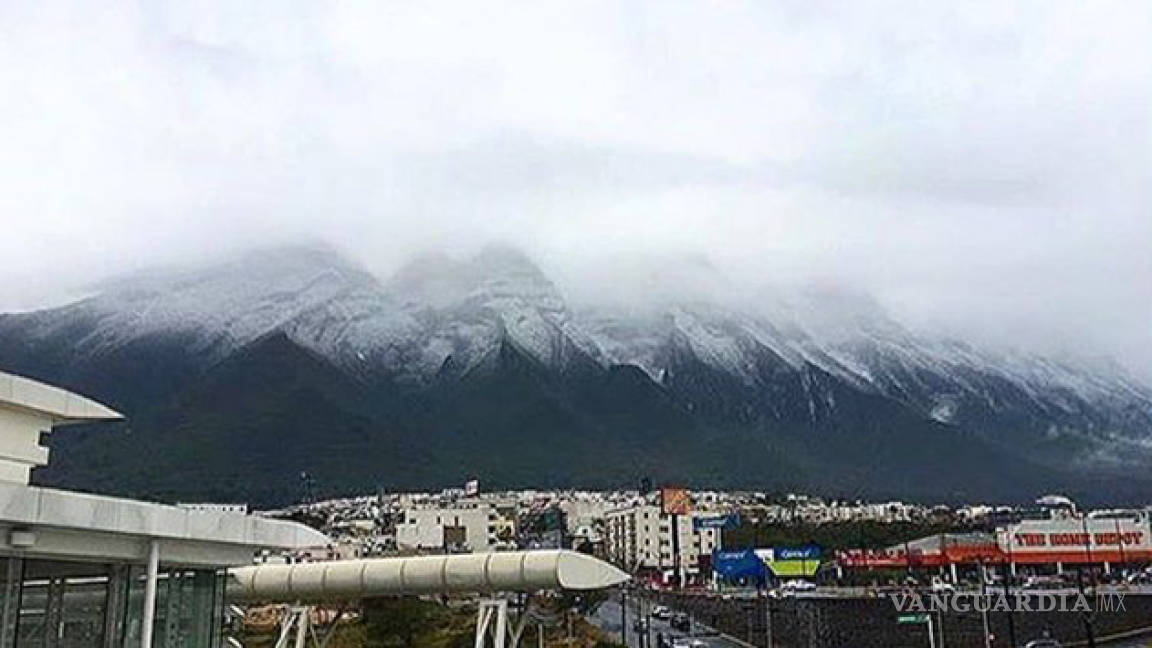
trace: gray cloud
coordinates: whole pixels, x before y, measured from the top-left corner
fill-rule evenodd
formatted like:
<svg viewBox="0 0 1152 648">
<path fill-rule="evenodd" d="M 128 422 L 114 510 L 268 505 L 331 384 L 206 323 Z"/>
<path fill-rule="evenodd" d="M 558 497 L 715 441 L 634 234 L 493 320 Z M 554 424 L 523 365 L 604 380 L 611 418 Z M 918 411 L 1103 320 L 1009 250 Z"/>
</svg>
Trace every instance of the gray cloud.
<svg viewBox="0 0 1152 648">
<path fill-rule="evenodd" d="M 164 263 L 201 260 L 251 246 L 321 237 L 384 274 L 422 250 L 469 251 L 488 239 L 513 241 L 537 255 L 573 294 L 594 294 L 604 281 L 627 281 L 635 266 L 620 259 L 705 258 L 740 286 L 779 280 L 850 281 L 914 322 L 1008 343 L 1113 355 L 1142 375 L 1152 375 L 1152 6 L 1140 2 L 886 3 L 533 3 L 387 4 L 375 2 L 131 3 L 112 5 L 16 1 L 0 5 L 0 170 L 0 309 L 32 308 L 66 299 L 96 279 Z"/>
</svg>

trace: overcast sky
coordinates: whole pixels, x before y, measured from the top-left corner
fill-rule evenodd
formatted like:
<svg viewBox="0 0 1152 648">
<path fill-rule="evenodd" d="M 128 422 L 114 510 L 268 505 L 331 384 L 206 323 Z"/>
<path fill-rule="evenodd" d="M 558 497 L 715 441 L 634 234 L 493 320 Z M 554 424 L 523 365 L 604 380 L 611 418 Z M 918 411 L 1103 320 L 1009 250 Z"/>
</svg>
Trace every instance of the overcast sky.
<svg viewBox="0 0 1152 648">
<path fill-rule="evenodd" d="M 794 279 L 845 282 L 869 291 L 911 322 L 1039 347 L 1111 354 L 1146 378 L 1152 371 L 1152 2 L 1056 2 L 714 2 L 341 3 L 266 1 L 97 3 L 6 0 L 0 14 L 0 311 L 60 302 L 94 280 L 163 263 L 196 261 L 242 248 L 307 238 L 326 240 L 384 274 L 416 252 L 439 249 L 462 254 L 491 239 L 515 242 L 539 258 L 572 291 L 593 293 L 624 257 L 705 259 L 739 283 Z"/>
</svg>

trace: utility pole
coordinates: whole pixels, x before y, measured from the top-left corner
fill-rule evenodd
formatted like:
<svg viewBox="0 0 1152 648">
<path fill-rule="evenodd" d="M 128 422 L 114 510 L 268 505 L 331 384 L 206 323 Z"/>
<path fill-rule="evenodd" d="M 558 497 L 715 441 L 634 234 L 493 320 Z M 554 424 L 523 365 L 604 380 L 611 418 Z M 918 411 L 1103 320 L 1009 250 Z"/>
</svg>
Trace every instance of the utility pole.
<svg viewBox="0 0 1152 648">
<path fill-rule="evenodd" d="M 625 585 L 621 585 L 621 599 L 620 603 L 621 607 L 621 639 L 624 646 L 627 647 L 628 643 L 627 636 L 628 631 L 627 620 L 627 590 Z"/>
<path fill-rule="evenodd" d="M 772 648 L 773 639 L 772 632 L 771 598 L 768 595 L 768 591 L 766 588 L 764 592 L 766 631 L 766 648 Z"/>
<path fill-rule="evenodd" d="M 1088 529 L 1086 513 L 1082 513 L 1082 527 L 1088 567 L 1093 570 L 1093 584 L 1095 584 L 1094 570 L 1092 565 L 1091 538 Z M 1092 614 L 1090 611 L 1083 614 L 1083 619 L 1087 641 L 1088 648 L 1095 648 L 1095 641 Z M 1085 593 L 1083 578 L 1083 566 L 1077 572 L 1077 581 L 1079 593 L 1083 599 Z M 1094 596 L 1096 589 L 1094 586 L 1092 592 Z"/>
<path fill-rule="evenodd" d="M 745 637 L 749 643 L 753 640 L 752 633 L 752 616 L 750 613 L 752 610 L 748 608 L 744 608 L 743 604 L 741 604 L 741 608 L 743 608 L 745 612 L 744 616 L 745 616 L 746 628 Z"/>
<path fill-rule="evenodd" d="M 652 602 L 645 596 L 643 600 L 644 608 L 644 613 L 645 623 L 643 636 L 643 640 L 641 648 L 648 648 L 653 644 L 652 629 Z"/>
<path fill-rule="evenodd" d="M 1089 612 L 1082 613 L 1082 615 L 1088 648 L 1096 648 L 1092 618 L 1092 614 L 1090 610 Z M 1085 593 L 1082 568 L 1077 570 L 1077 583 L 1080 596 L 1084 599 Z"/>
<path fill-rule="evenodd" d="M 1012 549 L 1014 540 L 1014 534 L 1012 525 L 1005 527 L 1005 539 L 1007 548 L 1008 560 L 1007 564 L 1002 563 L 1003 569 L 1003 584 L 1004 594 L 1009 603 L 1008 618 L 1009 646 L 1017 646 L 1014 621 L 1014 607 L 1012 602 L 1009 583 L 1009 579 L 1014 574 L 1010 574 L 1010 565 L 1014 564 Z"/>
<path fill-rule="evenodd" d="M 944 613 L 943 609 L 938 611 L 939 617 L 939 624 L 940 648 L 945 648 L 944 620 Z"/>
<path fill-rule="evenodd" d="M 979 564 L 979 574 L 981 585 L 980 595 L 982 600 L 983 605 L 981 608 L 983 631 L 985 648 L 992 648 L 989 626 L 988 610 L 990 602 L 987 599 L 986 587 L 987 575 L 986 568 L 982 560 Z"/>
<path fill-rule="evenodd" d="M 1003 584 L 1004 594 L 1009 604 L 1008 615 L 1009 646 L 1016 646 L 1016 636 L 1015 631 L 1013 605 L 1009 583 L 1010 574 L 1009 569 L 1007 564 L 1003 564 Z M 1011 535 L 1007 541 L 1012 542 Z"/>
</svg>

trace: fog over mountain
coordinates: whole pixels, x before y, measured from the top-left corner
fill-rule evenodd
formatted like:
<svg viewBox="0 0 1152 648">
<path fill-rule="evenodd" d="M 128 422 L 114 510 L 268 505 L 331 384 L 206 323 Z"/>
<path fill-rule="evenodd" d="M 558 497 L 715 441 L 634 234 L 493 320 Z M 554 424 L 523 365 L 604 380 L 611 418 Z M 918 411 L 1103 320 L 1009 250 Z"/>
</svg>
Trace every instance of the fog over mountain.
<svg viewBox="0 0 1152 648">
<path fill-rule="evenodd" d="M 696 260 L 670 271 L 684 291 L 651 291 L 646 298 L 574 300 L 526 253 L 502 243 L 469 255 L 430 254 L 416 258 L 391 275 L 380 278 L 328 246 L 279 247 L 241 254 L 215 264 L 156 270 L 102 285 L 94 295 L 59 307 L 0 316 L 0 367 L 92 395 L 128 414 L 128 425 L 52 436 L 55 462 L 36 477 L 42 483 L 178 498 L 216 497 L 231 489 L 261 503 L 289 501 L 299 472 L 315 474 L 329 492 L 431 486 L 464 471 L 503 485 L 607 486 L 649 476 L 695 484 L 807 489 L 851 495 L 1024 498 L 1055 487 L 1077 494 L 1126 500 L 1143 491 L 1152 440 L 1152 389 L 1117 365 L 1088 364 L 912 331 L 865 294 L 822 285 L 803 289 L 764 285 L 751 292 L 719 290 L 724 275 Z M 152 470 L 126 470 L 146 450 Z"/>
<path fill-rule="evenodd" d="M 1118 363 L 1152 381 L 1152 75 L 1148 61 L 1152 5 L 1136 2 L 1015 2 L 1010 4 L 762 3 L 743 5 L 632 3 L 533 4 L 499 12 L 479 3 L 401 7 L 376 3 L 125 2 L 109 7 L 80 2 L 16 0 L 0 7 L 0 92 L 18 99 L 0 104 L 0 311 L 34 310 L 93 293 L 104 280 L 160 267 L 225 262 L 239 251 L 325 240 L 375 278 L 390 278 L 416 255 L 442 253 L 468 260 L 490 241 L 506 241 L 528 254 L 571 304 L 608 302 L 642 308 L 688 293 L 754 303 L 764 285 L 811 286 L 867 295 L 905 326 L 987 345 Z"/>
</svg>

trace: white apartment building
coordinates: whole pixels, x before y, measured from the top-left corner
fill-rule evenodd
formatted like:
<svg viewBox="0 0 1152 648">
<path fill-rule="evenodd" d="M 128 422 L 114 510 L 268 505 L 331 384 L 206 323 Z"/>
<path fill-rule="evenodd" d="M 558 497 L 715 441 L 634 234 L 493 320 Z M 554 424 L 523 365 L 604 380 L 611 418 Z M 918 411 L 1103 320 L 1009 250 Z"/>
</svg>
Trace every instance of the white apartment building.
<svg viewBox="0 0 1152 648">
<path fill-rule="evenodd" d="M 578 535 L 582 530 L 595 528 L 599 522 L 605 519 L 608 512 L 616 509 L 620 506 L 602 498 L 600 499 L 576 499 L 562 500 L 558 505 L 565 517 L 566 530 L 569 535 Z"/>
<path fill-rule="evenodd" d="M 516 525 L 515 502 L 483 499 L 461 499 L 447 506 L 430 508 L 404 508 L 396 522 L 396 544 L 399 549 L 416 550 L 441 550 L 478 553 L 516 548 Z"/>
<path fill-rule="evenodd" d="M 677 564 L 673 550 L 673 533 L 671 516 L 663 514 L 658 505 L 647 504 L 608 511 L 605 516 L 605 553 L 609 560 L 629 572 L 658 574 L 665 583 L 671 581 Z M 719 529 L 705 528 L 695 531 L 693 522 L 697 514 L 678 516 L 676 527 L 679 555 L 679 566 L 686 582 L 697 581 L 709 572 L 708 566 L 713 550 L 721 547 L 721 533 Z"/>
</svg>

